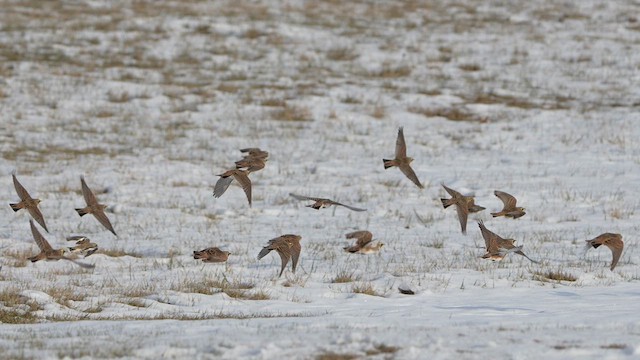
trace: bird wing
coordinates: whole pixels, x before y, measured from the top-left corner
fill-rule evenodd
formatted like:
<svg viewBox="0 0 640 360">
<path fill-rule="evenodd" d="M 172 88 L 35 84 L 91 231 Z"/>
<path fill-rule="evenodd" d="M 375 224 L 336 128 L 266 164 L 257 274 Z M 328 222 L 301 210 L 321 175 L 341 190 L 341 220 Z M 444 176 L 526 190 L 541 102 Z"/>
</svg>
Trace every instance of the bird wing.
<svg viewBox="0 0 640 360">
<path fill-rule="evenodd" d="M 372 241 L 372 236 L 373 236 L 371 232 L 364 230 L 360 231 L 357 231 L 346 234 L 345 237 L 348 239 L 356 239 L 356 246 L 360 247 L 364 246 Z"/>
<path fill-rule="evenodd" d="M 28 210 L 31 216 L 48 232 L 48 229 L 44 220 L 44 218 L 41 212 L 37 206 L 33 207 L 28 207 Z"/>
<path fill-rule="evenodd" d="M 98 203 L 97 199 L 91 190 L 87 185 L 85 181 L 83 176 L 81 176 L 81 180 L 82 190 L 83 196 L 87 204 L 87 205 L 91 206 L 94 205 L 98 205 Z"/>
<path fill-rule="evenodd" d="M 31 199 L 30 195 L 24 187 L 20 184 L 15 175 L 16 174 L 12 174 L 14 186 L 16 191 L 18 195 L 21 200 Z"/>
<path fill-rule="evenodd" d="M 498 243 L 502 238 L 496 234 L 488 230 L 484 225 L 482 221 L 478 222 L 482 235 L 485 241 L 485 245 L 488 253 L 492 254 L 498 252 Z"/>
<path fill-rule="evenodd" d="M 228 188 L 233 180 L 233 178 L 231 177 L 223 177 L 219 178 L 214 187 L 214 197 L 218 198 L 222 196 Z"/>
<path fill-rule="evenodd" d="M 454 198 L 461 198 L 463 197 L 462 194 L 450 188 L 443 184 L 441 184 L 443 187 L 447 192 L 448 194 Z"/>
<path fill-rule="evenodd" d="M 620 236 L 617 237 L 613 238 L 605 243 L 606 246 L 611 250 L 612 254 L 612 262 L 610 268 L 612 270 L 615 268 L 621 256 L 624 246 L 624 244 Z"/>
<path fill-rule="evenodd" d="M 399 168 L 402 172 L 408 178 L 415 184 L 420 188 L 424 188 L 423 187 L 414 171 L 409 164 L 401 164 L 397 166 L 399 167 Z"/>
<path fill-rule="evenodd" d="M 94 217 L 107 229 L 115 235 L 117 236 L 117 235 L 110 221 L 103 210 L 100 207 L 93 212 Z"/>
<path fill-rule="evenodd" d="M 333 205 L 342 206 L 347 208 L 353 211 L 359 211 L 357 212 L 366 211 L 366 209 L 358 208 L 347 205 L 330 200 L 329 199 L 329 203 L 330 203 Z"/>
<path fill-rule="evenodd" d="M 281 258 L 281 271 L 279 276 L 281 276 L 292 254 L 292 250 L 288 243 L 285 241 L 279 241 L 276 243 L 278 244 L 274 243 L 274 248 L 280 256 Z"/>
<path fill-rule="evenodd" d="M 406 157 L 406 145 L 404 136 L 403 131 L 403 127 L 399 127 L 398 134 L 396 142 L 395 156 L 397 159 Z"/>
<path fill-rule="evenodd" d="M 48 242 L 42 235 L 35 226 L 32 220 L 30 220 L 30 225 L 33 236 L 36 243 L 42 252 L 46 252 L 53 251 L 52 247 L 51 246 Z"/>
<path fill-rule="evenodd" d="M 248 200 L 250 207 L 252 203 L 252 194 L 251 181 L 248 176 L 247 173 L 239 171 L 235 171 L 233 174 L 234 179 L 238 182 L 244 191 Z"/>
<path fill-rule="evenodd" d="M 494 193 L 503 203 L 504 204 L 503 209 L 503 211 L 507 211 L 506 210 L 515 208 L 517 202 L 516 198 L 509 194 L 508 193 L 497 190 L 495 190 Z"/>
<path fill-rule="evenodd" d="M 461 227 L 462 233 L 466 234 L 466 230 L 468 214 L 468 209 L 465 203 L 461 203 L 461 201 L 457 201 L 455 204 L 458 217 Z"/>
<path fill-rule="evenodd" d="M 292 258 L 292 272 L 296 273 L 295 272 L 298 262 L 301 251 L 301 246 L 299 242 L 299 238 L 291 241 L 291 253 L 290 251 Z"/>
</svg>

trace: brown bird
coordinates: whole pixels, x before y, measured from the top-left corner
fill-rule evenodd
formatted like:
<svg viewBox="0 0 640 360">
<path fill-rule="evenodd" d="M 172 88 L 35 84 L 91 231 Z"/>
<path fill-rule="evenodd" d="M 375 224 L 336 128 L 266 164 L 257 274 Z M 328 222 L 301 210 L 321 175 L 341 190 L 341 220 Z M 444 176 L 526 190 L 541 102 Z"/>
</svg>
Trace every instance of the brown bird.
<svg viewBox="0 0 640 360">
<path fill-rule="evenodd" d="M 462 233 L 466 235 L 466 230 L 468 214 L 471 213 L 478 212 L 485 209 L 484 207 L 475 204 L 474 196 L 465 196 L 458 192 L 450 188 L 443 184 L 441 184 L 444 188 L 444 189 L 453 197 L 449 199 L 441 198 L 441 201 L 445 209 L 451 205 L 455 205 L 461 227 Z"/>
<path fill-rule="evenodd" d="M 611 250 L 612 254 L 612 260 L 610 270 L 613 271 L 617 264 L 624 248 L 624 243 L 621 234 L 613 233 L 604 233 L 591 240 L 586 240 L 587 244 L 586 246 L 588 250 L 590 247 L 597 248 L 602 245 L 606 246 Z"/>
<path fill-rule="evenodd" d="M 74 253 L 79 253 L 86 257 L 90 256 L 98 250 L 98 245 L 92 242 L 88 237 L 84 236 L 71 236 L 66 238 L 67 241 L 75 241 L 77 246 L 70 247 L 68 248 L 69 252 Z"/>
<path fill-rule="evenodd" d="M 523 256 L 532 262 L 537 263 L 537 262 L 531 259 L 522 252 L 522 246 L 515 246 L 516 240 L 510 239 L 504 239 L 487 229 L 481 220 L 478 223 L 483 237 L 485 241 L 486 251 L 482 258 L 498 261 L 502 260 L 507 253 L 512 252 Z"/>
<path fill-rule="evenodd" d="M 304 201 L 307 200 L 315 202 L 310 205 L 306 205 L 306 207 L 310 207 L 317 210 L 329 207 L 333 205 L 336 206 L 342 206 L 349 209 L 353 211 L 367 211 L 364 209 L 354 207 L 340 203 L 334 201 L 329 199 L 304 196 L 295 194 L 293 193 L 288 194 L 296 199 Z"/>
<path fill-rule="evenodd" d="M 266 164 L 266 159 L 255 157 L 247 156 L 240 160 L 235 162 L 236 169 L 245 169 L 249 173 L 258 171 L 264 168 Z"/>
<path fill-rule="evenodd" d="M 359 252 L 362 248 L 371 243 L 373 236 L 371 232 L 364 230 L 360 231 L 357 231 L 346 234 L 345 237 L 348 239 L 356 239 L 356 244 L 352 246 L 348 246 L 343 248 L 346 252 L 354 253 Z"/>
<path fill-rule="evenodd" d="M 194 251 L 193 254 L 194 259 L 202 259 L 203 262 L 208 263 L 219 263 L 227 261 L 229 256 L 231 253 L 227 251 L 223 251 L 216 247 L 211 247 L 198 251 Z"/>
<path fill-rule="evenodd" d="M 239 150 L 243 153 L 246 153 L 245 158 L 250 157 L 262 159 L 266 159 L 269 157 L 269 153 L 266 151 L 264 151 L 259 148 L 245 148 Z"/>
<path fill-rule="evenodd" d="M 248 176 L 250 172 L 245 170 L 233 169 L 234 170 L 229 170 L 222 174 L 218 175 L 220 178 L 215 185 L 214 190 L 213 196 L 217 198 L 221 197 L 225 192 L 231 183 L 234 179 L 238 182 L 244 191 L 248 200 L 250 208 L 252 204 L 252 187 L 251 181 Z"/>
<path fill-rule="evenodd" d="M 495 189 L 494 193 L 504 204 L 503 208 L 500 212 L 492 213 L 490 214 L 494 217 L 502 216 L 509 217 L 516 219 L 525 215 L 525 208 L 516 206 L 517 201 L 515 197 L 505 192 L 504 192 Z"/>
<path fill-rule="evenodd" d="M 38 207 L 38 205 L 41 201 L 40 199 L 36 199 L 32 198 L 25 188 L 20 184 L 16 177 L 14 172 L 14 174 L 12 174 L 14 186 L 17 193 L 20 199 L 20 203 L 11 203 L 10 205 L 13 211 L 16 212 L 19 210 L 24 208 L 28 210 L 29 214 L 48 232 L 49 232 L 44 220 L 43 216 Z"/>
<path fill-rule="evenodd" d="M 94 265 L 82 263 L 70 258 L 64 257 L 65 249 L 53 249 L 49 243 L 40 233 L 35 226 L 32 220 L 30 220 L 30 225 L 33 236 L 36 243 L 42 252 L 28 259 L 32 262 L 36 262 L 40 260 L 52 260 L 50 261 L 65 260 L 70 261 L 84 268 L 93 268 L 96 266 Z"/>
<path fill-rule="evenodd" d="M 420 183 L 420 182 L 415 173 L 409 164 L 415 159 L 406 156 L 406 145 L 404 136 L 403 131 L 403 127 L 399 127 L 398 134 L 396 142 L 395 157 L 394 159 L 383 159 L 384 168 L 387 169 L 390 167 L 397 166 L 407 178 L 408 178 L 421 189 L 425 187 Z"/>
<path fill-rule="evenodd" d="M 301 250 L 300 240 L 302 236 L 290 234 L 286 234 L 276 238 L 269 240 L 268 245 L 261 250 L 257 258 L 259 260 L 273 250 L 277 251 L 281 258 L 281 271 L 279 276 L 280 278 L 289 260 L 292 259 L 292 271 L 294 274 L 297 265 Z"/>
<path fill-rule="evenodd" d="M 87 205 L 85 208 L 77 208 L 75 209 L 81 217 L 87 214 L 91 214 L 107 229 L 111 232 L 117 237 L 118 236 L 115 231 L 111 223 L 105 213 L 104 210 L 107 206 L 103 204 L 99 204 L 96 197 L 86 183 L 83 176 L 81 176 L 81 180 L 82 192 L 84 198 Z"/>
</svg>

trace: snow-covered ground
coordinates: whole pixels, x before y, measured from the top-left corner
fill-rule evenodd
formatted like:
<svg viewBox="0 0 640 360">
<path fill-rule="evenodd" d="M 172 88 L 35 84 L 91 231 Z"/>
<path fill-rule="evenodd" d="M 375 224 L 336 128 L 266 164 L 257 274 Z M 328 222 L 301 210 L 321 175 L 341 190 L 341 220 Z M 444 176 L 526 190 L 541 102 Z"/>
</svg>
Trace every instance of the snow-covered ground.
<svg viewBox="0 0 640 360">
<path fill-rule="evenodd" d="M 87 235 L 101 250 L 83 261 L 96 265 L 91 271 L 67 262 L 27 262 L 38 251 L 28 225 L 29 215 L 0 206 L 0 353 L 2 358 L 115 357 L 140 358 L 450 358 L 565 359 L 569 357 L 604 359 L 640 358 L 640 251 L 637 245 L 640 190 L 640 70 L 640 19 L 634 1 L 529 2 L 445 1 L 296 1 L 272 1 L 120 1 L 3 1 L 0 8 L 0 197 L 6 203 L 18 201 L 10 176 L 12 171 L 37 199 L 51 233 L 43 233 L 54 247 L 68 246 L 67 235 Z M 258 146 L 271 153 L 265 170 L 253 174 L 253 207 L 235 182 L 219 200 L 212 197 L 213 184 L 241 157 L 240 148 Z M 255 257 L 268 240 L 287 233 L 302 235 L 302 255 L 295 275 L 288 268 L 279 280 L 280 260 L 275 252 L 259 261 Z M 478 258 L 484 253 L 477 219 L 499 235 L 515 239 L 539 265 L 511 253 L 499 264 Z M 486 210 L 470 217 L 467 236 L 461 234 L 454 209 L 442 209 L 443 183 L 475 198 Z M 403 125 L 409 154 L 425 189 L 420 190 L 395 168 L 383 170 L 382 159 L 393 156 L 397 131 Z M 80 174 L 105 205 L 119 238 L 115 237 L 90 216 L 80 218 L 73 209 L 85 205 L 80 190 Z M 368 228 L 385 245 L 379 255 L 349 255 L 342 250 L 347 232 Z M 610 271 L 611 252 L 604 247 L 584 253 L 584 241 L 605 232 L 622 233 L 626 247 L 616 270 Z M 501 207 L 495 188 L 514 194 L 528 213 L 517 221 L 489 216 Z M 356 213 L 341 207 L 316 211 L 289 196 L 289 192 L 332 199 L 369 210 Z M 192 251 L 215 245 L 232 253 L 227 264 L 205 264 L 192 259 Z M 401 285 L 413 288 L 417 295 L 401 295 L 396 288 Z"/>
</svg>

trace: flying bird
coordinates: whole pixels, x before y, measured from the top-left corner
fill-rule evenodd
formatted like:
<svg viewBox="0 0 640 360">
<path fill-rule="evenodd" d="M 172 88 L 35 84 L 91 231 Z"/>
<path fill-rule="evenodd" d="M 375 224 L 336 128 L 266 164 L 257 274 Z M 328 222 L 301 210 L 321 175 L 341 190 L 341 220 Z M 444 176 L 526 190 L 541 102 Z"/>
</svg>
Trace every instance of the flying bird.
<svg viewBox="0 0 640 360">
<path fill-rule="evenodd" d="M 98 250 L 98 245 L 92 242 L 88 237 L 84 236 L 71 236 L 66 238 L 67 241 L 74 241 L 76 242 L 75 246 L 68 248 L 69 252 L 74 253 L 79 253 L 86 257 L 90 256 Z"/>
<path fill-rule="evenodd" d="M 94 268 L 96 265 L 86 264 L 64 256 L 66 249 L 53 249 L 49 243 L 36 228 L 32 220 L 30 220 L 30 225 L 34 240 L 42 252 L 28 259 L 32 262 L 36 262 L 40 260 L 47 260 L 51 261 L 64 260 L 70 261 L 84 268 Z"/>
<path fill-rule="evenodd" d="M 193 254 L 194 259 L 202 259 L 203 262 L 208 263 L 218 263 L 227 262 L 228 258 L 231 253 L 227 251 L 223 251 L 216 247 L 211 247 L 198 251 L 194 251 Z"/>
<path fill-rule="evenodd" d="M 515 197 L 505 192 L 495 190 L 494 192 L 495 196 L 499 198 L 504 204 L 503 208 L 500 212 L 492 213 L 490 214 L 494 217 L 504 216 L 516 219 L 525 215 L 525 208 L 516 206 L 517 201 Z"/>
<path fill-rule="evenodd" d="M 420 188 L 425 188 L 420 182 L 415 173 L 409 164 L 415 159 L 406 156 L 406 145 L 404 136 L 403 131 L 403 127 L 399 127 L 398 134 L 396 142 L 395 157 L 394 159 L 383 159 L 384 168 L 387 169 L 390 167 L 397 166 L 401 170 L 404 175 Z"/>
<path fill-rule="evenodd" d="M 290 193 L 289 195 L 293 197 L 298 200 L 304 201 L 306 200 L 310 201 L 314 201 L 314 203 L 310 205 L 306 205 L 306 207 L 310 207 L 317 210 L 329 207 L 333 205 L 336 206 L 342 206 L 349 209 L 353 211 L 367 211 L 364 209 L 354 207 L 330 200 L 331 199 L 311 197 Z"/>
<path fill-rule="evenodd" d="M 274 249 L 281 257 L 281 270 L 279 276 L 280 278 L 290 258 L 292 261 L 292 271 L 294 274 L 297 265 L 301 250 L 300 240 L 302 236 L 290 234 L 286 234 L 276 238 L 269 240 L 267 245 L 261 250 L 257 258 L 259 260 L 265 256 Z"/>
<path fill-rule="evenodd" d="M 498 261 L 502 260 L 507 253 L 512 252 L 523 256 L 532 262 L 537 264 L 537 262 L 531 259 L 522 252 L 522 246 L 515 246 L 516 239 L 504 239 L 487 229 L 482 221 L 478 222 L 483 237 L 485 241 L 486 251 L 482 258 Z"/>
<path fill-rule="evenodd" d="M 613 233 L 604 233 L 591 240 L 586 240 L 587 244 L 586 246 L 587 250 L 592 247 L 597 249 L 599 246 L 604 245 L 610 249 L 612 253 L 612 261 L 610 266 L 610 270 L 613 271 L 617 264 L 623 251 L 624 245 L 621 234 Z"/>
<path fill-rule="evenodd" d="M 235 162 L 236 169 L 243 169 L 247 171 L 247 173 L 255 172 L 261 170 L 265 167 L 266 163 L 266 159 L 255 157 L 247 156 L 242 159 Z"/>
<path fill-rule="evenodd" d="M 485 209 L 484 207 L 475 204 L 474 196 L 465 196 L 458 192 L 450 188 L 443 184 L 441 184 L 444 188 L 444 189 L 453 197 L 449 199 L 441 198 L 441 201 L 445 209 L 452 205 L 455 205 L 462 232 L 464 234 L 466 234 L 466 230 L 468 214 L 471 213 L 478 212 Z"/>
<path fill-rule="evenodd" d="M 344 236 L 348 239 L 356 239 L 356 244 L 352 246 L 348 246 L 343 248 L 347 252 L 351 253 L 370 254 L 379 252 L 384 244 L 380 242 L 375 245 L 371 243 L 373 236 L 371 232 L 365 230 L 348 233 Z"/>
<path fill-rule="evenodd" d="M 75 209 L 81 217 L 87 214 L 91 214 L 107 229 L 117 237 L 118 236 L 115 231 L 110 221 L 106 215 L 104 210 L 107 206 L 103 204 L 99 204 L 96 197 L 86 183 L 83 176 L 81 176 L 82 193 L 85 200 L 87 206 L 83 208 L 77 208 Z"/>
<path fill-rule="evenodd" d="M 36 199 L 32 198 L 25 188 L 23 187 L 17 179 L 14 172 L 12 175 L 15 189 L 21 201 L 17 203 L 11 203 L 10 205 L 13 211 L 16 212 L 23 208 L 27 209 L 32 218 L 36 220 L 47 232 L 49 232 L 44 220 L 44 218 L 37 205 L 42 201 L 40 199 Z"/>
<path fill-rule="evenodd" d="M 262 150 L 259 148 L 243 148 L 245 149 L 240 149 L 241 152 L 247 154 L 246 156 L 245 154 L 245 158 L 250 157 L 262 159 L 266 159 L 269 157 L 269 153 L 266 151 Z"/>
<path fill-rule="evenodd" d="M 214 191 L 213 196 L 217 198 L 221 197 L 225 192 L 231 183 L 234 179 L 238 182 L 244 191 L 248 200 L 250 207 L 252 203 L 252 186 L 251 181 L 248 176 L 250 171 L 237 169 L 232 169 L 234 170 L 229 170 L 222 174 L 218 175 L 220 178 L 216 183 L 214 187 Z"/>
</svg>

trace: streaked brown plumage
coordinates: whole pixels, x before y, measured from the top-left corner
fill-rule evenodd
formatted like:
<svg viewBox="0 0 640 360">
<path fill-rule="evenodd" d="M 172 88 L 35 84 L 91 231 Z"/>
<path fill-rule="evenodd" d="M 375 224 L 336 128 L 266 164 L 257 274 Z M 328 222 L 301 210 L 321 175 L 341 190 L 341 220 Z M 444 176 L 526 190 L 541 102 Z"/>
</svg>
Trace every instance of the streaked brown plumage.
<svg viewBox="0 0 640 360">
<path fill-rule="evenodd" d="M 252 202 L 252 186 L 251 181 L 248 176 L 249 175 L 249 171 L 237 169 L 232 169 L 234 170 L 229 170 L 222 174 L 218 175 L 220 178 L 216 183 L 214 187 L 214 191 L 213 196 L 217 198 L 221 197 L 225 192 L 231 183 L 234 179 L 238 182 L 244 191 L 248 200 L 249 204 L 251 208 Z"/>
<path fill-rule="evenodd" d="M 587 244 L 587 249 L 592 247 L 597 248 L 602 245 L 606 246 L 611 250 L 612 254 L 612 261 L 610 266 L 610 270 L 613 271 L 617 264 L 620 258 L 624 248 L 624 243 L 621 234 L 613 233 L 604 233 L 591 240 L 586 240 Z"/>
<path fill-rule="evenodd" d="M 279 276 L 280 278 L 290 258 L 292 261 L 292 271 L 294 274 L 297 265 L 301 250 L 300 240 L 302 236 L 290 234 L 286 234 L 276 238 L 269 240 L 268 244 L 261 250 L 257 258 L 259 260 L 273 250 L 277 251 L 281 258 L 281 270 Z"/>
<path fill-rule="evenodd" d="M 72 253 L 79 253 L 86 257 L 90 256 L 98 250 L 98 245 L 92 242 L 88 237 L 84 236 L 71 236 L 66 238 L 67 241 L 74 241 L 76 242 L 75 246 L 67 248 Z"/>
<path fill-rule="evenodd" d="M 357 231 L 346 234 L 345 237 L 348 239 L 356 239 L 356 244 L 352 246 L 348 246 L 343 248 L 346 252 L 355 253 L 368 244 L 372 241 L 373 236 L 371 232 L 364 230 L 360 231 Z"/>
<path fill-rule="evenodd" d="M 30 225 L 33 237 L 41 252 L 34 256 L 28 259 L 32 262 L 36 262 L 42 260 L 50 260 L 54 261 L 59 260 L 65 260 L 70 261 L 84 268 L 94 268 L 96 265 L 87 264 L 79 262 L 73 259 L 68 258 L 64 256 L 65 249 L 53 249 L 46 239 L 40 233 L 35 226 L 32 220 L 30 220 Z"/>
<path fill-rule="evenodd" d="M 390 167 L 397 166 L 401 170 L 404 175 L 420 188 L 425 188 L 420 182 L 417 176 L 409 164 L 415 159 L 406 156 L 406 145 L 404 136 L 403 131 L 403 127 L 399 127 L 398 134 L 396 142 L 395 157 L 394 159 L 383 159 L 384 168 L 387 169 Z"/>
<path fill-rule="evenodd" d="M 269 153 L 266 151 L 262 150 L 259 148 L 245 148 L 239 150 L 243 153 L 246 153 L 245 158 L 250 157 L 257 158 L 265 160 L 269 157 Z"/>
<path fill-rule="evenodd" d="M 229 256 L 231 253 L 227 251 L 223 251 L 216 247 L 211 247 L 198 251 L 194 251 L 193 254 L 194 259 L 202 259 L 203 262 L 210 263 L 219 263 L 227 261 Z"/>
<path fill-rule="evenodd" d="M 485 209 L 485 208 L 475 204 L 473 196 L 465 196 L 458 192 L 450 188 L 443 184 L 441 184 L 446 191 L 453 197 L 449 199 L 441 198 L 441 201 L 445 209 L 451 205 L 455 205 L 458 217 L 461 227 L 462 233 L 466 234 L 467 219 L 469 213 L 478 212 Z"/>
<path fill-rule="evenodd" d="M 32 198 L 25 188 L 23 187 L 17 179 L 14 172 L 12 176 L 15 189 L 21 201 L 17 203 L 11 203 L 10 205 L 14 212 L 16 212 L 21 209 L 27 209 L 33 219 L 37 222 L 48 232 L 49 232 L 47 227 L 43 216 L 38 207 L 38 205 L 41 201 L 40 199 L 36 199 Z"/>
<path fill-rule="evenodd" d="M 103 204 L 98 203 L 97 199 L 91 190 L 87 185 L 85 181 L 83 176 L 81 176 L 81 180 L 82 192 L 84 198 L 87 205 L 85 208 L 77 208 L 75 209 L 81 217 L 87 214 L 91 214 L 107 229 L 117 237 L 118 236 L 115 231 L 110 221 L 104 211 L 107 206 Z"/>
<path fill-rule="evenodd" d="M 264 168 L 266 164 L 266 159 L 255 157 L 247 156 L 240 160 L 235 162 L 236 169 L 245 169 L 249 173 L 258 171 Z"/>
<path fill-rule="evenodd" d="M 495 196 L 499 198 L 503 203 L 503 208 L 500 212 L 492 213 L 490 214 L 494 217 L 503 216 L 512 218 L 516 219 L 525 215 L 525 208 L 516 206 L 517 201 L 515 197 L 505 192 L 495 190 L 494 192 Z"/>
<path fill-rule="evenodd" d="M 482 257 L 483 258 L 498 261 L 502 260 L 507 253 L 514 252 L 526 258 L 532 262 L 537 263 L 537 262 L 531 259 L 522 252 L 522 246 L 515 246 L 515 240 L 511 239 L 504 239 L 487 229 L 481 220 L 478 224 L 485 242 L 486 252 Z"/>
<path fill-rule="evenodd" d="M 310 205 L 306 205 L 306 207 L 310 207 L 317 210 L 329 207 L 333 205 L 336 206 L 342 206 L 349 209 L 353 211 L 366 211 L 366 209 L 357 208 L 334 201 L 329 199 L 323 198 L 311 197 L 290 193 L 289 195 L 293 197 L 298 200 L 305 201 L 305 200 L 314 201 L 314 203 Z"/>
</svg>

